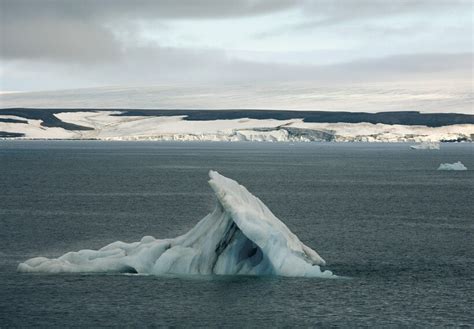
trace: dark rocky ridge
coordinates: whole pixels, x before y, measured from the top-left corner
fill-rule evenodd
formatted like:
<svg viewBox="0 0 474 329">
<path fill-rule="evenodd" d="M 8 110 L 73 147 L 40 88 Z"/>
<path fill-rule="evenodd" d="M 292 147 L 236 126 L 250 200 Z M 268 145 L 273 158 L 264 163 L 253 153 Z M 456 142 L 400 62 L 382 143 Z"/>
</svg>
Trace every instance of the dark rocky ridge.
<svg viewBox="0 0 474 329">
<path fill-rule="evenodd" d="M 29 122 L 26 120 L 22 120 L 6 118 L 0 118 L 0 122 L 9 123 L 21 123 L 26 124 Z"/>
<path fill-rule="evenodd" d="M 66 112 L 76 112 L 80 110 L 76 110 L 70 111 L 71 110 L 43 109 L 21 108 L 9 108 L 7 109 L 0 109 L 0 115 L 12 115 L 20 117 L 27 119 L 31 119 L 42 120 L 41 125 L 45 127 L 58 127 L 63 128 L 67 130 L 93 130 L 93 128 L 87 127 L 82 126 L 69 123 L 63 121 L 54 116 L 55 113 Z"/>
<path fill-rule="evenodd" d="M 0 138 L 14 138 L 23 137 L 26 136 L 22 133 L 8 132 L 4 131 L 0 131 Z"/>
</svg>

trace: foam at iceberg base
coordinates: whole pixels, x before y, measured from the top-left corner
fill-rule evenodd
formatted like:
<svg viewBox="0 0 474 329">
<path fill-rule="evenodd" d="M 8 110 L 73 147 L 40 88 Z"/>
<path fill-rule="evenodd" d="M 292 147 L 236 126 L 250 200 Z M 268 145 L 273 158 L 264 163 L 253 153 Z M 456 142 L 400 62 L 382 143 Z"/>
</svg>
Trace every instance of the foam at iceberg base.
<svg viewBox="0 0 474 329">
<path fill-rule="evenodd" d="M 20 272 L 83 272 L 132 273 L 162 275 L 266 275 L 320 277 L 330 277 L 334 275 L 329 271 L 321 271 L 320 266 L 326 264 L 318 253 L 301 242 L 265 205 L 262 201 L 253 195 L 242 185 L 211 170 L 209 183 L 216 195 L 217 203 L 215 210 L 204 218 L 186 234 L 172 239 L 156 239 L 150 236 L 145 236 L 139 242 L 127 243 L 119 241 L 110 244 L 98 250 L 83 250 L 76 252 L 70 252 L 56 259 L 40 257 L 30 259 L 18 266 Z"/>
</svg>

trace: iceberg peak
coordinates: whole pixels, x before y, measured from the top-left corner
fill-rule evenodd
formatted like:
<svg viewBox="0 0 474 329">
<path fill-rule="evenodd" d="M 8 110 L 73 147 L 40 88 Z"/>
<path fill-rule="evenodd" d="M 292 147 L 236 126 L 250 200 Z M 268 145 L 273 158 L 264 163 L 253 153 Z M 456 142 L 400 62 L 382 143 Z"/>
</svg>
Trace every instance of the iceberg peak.
<svg viewBox="0 0 474 329">
<path fill-rule="evenodd" d="M 36 257 L 19 264 L 18 271 L 25 272 L 102 272 L 133 273 L 159 275 L 268 275 L 324 277 L 334 276 L 330 271 L 321 271 L 319 266 L 326 264 L 318 253 L 301 242 L 297 236 L 281 221 L 275 216 L 261 200 L 250 193 L 246 188 L 235 181 L 211 170 L 209 183 L 217 199 L 215 210 L 199 221 L 187 234 L 171 239 L 156 239 L 147 235 L 138 242 L 128 243 L 117 241 L 97 250 L 84 250 L 68 253 L 55 259 Z"/>
</svg>

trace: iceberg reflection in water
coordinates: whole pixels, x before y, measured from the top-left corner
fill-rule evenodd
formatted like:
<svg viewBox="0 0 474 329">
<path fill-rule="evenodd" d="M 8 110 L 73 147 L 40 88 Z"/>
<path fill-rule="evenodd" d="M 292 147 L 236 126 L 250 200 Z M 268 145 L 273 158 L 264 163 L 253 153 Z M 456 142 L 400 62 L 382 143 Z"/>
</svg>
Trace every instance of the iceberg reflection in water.
<svg viewBox="0 0 474 329">
<path fill-rule="evenodd" d="M 188 233 L 173 239 L 156 239 L 150 236 L 145 236 L 139 242 L 127 243 L 119 241 L 110 244 L 98 250 L 83 250 L 76 252 L 70 252 L 56 259 L 40 257 L 30 259 L 18 266 L 19 272 L 48 272 L 52 273 L 71 272 L 137 273 L 159 275 L 267 275 L 325 277 L 334 277 L 330 271 L 321 271 L 319 265 L 324 265 L 325 261 L 315 251 L 304 244 L 256 197 L 251 194 L 245 187 L 230 179 L 225 177 L 214 171 L 209 171 L 209 183 L 215 193 L 218 202 L 214 211 L 206 216 Z"/>
</svg>

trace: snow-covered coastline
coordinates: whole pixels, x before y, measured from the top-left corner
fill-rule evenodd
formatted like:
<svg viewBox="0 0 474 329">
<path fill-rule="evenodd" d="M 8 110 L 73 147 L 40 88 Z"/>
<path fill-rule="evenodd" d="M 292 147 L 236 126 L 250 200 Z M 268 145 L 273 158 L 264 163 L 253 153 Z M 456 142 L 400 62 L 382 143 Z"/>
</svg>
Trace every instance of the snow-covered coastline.
<svg viewBox="0 0 474 329">
<path fill-rule="evenodd" d="M 125 116 L 119 111 L 78 111 L 55 113 L 55 117 L 64 123 L 76 125 L 86 128 L 82 130 L 67 129 L 60 127 L 50 127 L 43 125 L 41 120 L 33 119 L 10 115 L 0 115 L 0 132 L 4 133 L 0 138 L 17 139 L 92 139 L 110 141 L 216 141 L 301 142 L 321 141 L 344 142 L 410 142 L 415 143 L 453 141 L 461 141 L 472 142 L 474 138 L 474 124 L 459 124 L 436 127 L 431 127 L 420 125 L 406 125 L 359 122 L 355 123 L 338 122 L 334 123 L 314 122 L 306 122 L 300 118 L 289 119 L 285 120 L 240 118 L 236 119 L 202 120 L 186 120 L 186 116 Z"/>
</svg>

